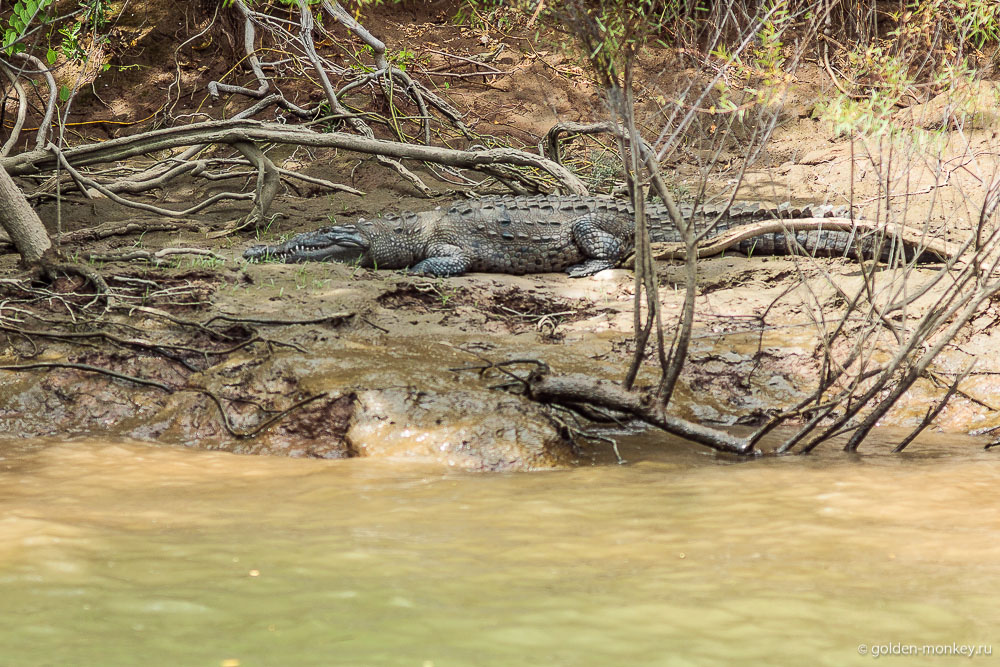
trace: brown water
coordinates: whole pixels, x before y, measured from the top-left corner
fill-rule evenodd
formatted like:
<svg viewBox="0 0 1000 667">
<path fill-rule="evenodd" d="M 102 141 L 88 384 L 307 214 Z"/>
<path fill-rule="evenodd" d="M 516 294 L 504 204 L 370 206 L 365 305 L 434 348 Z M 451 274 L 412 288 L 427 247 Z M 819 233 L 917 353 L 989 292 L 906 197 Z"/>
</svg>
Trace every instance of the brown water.
<svg viewBox="0 0 1000 667">
<path fill-rule="evenodd" d="M 470 474 L 398 462 L 354 460 L 332 462 L 246 457 L 129 443 L 0 443 L 0 665 L 415 665 L 584 665 L 869 664 L 879 646 L 972 644 L 990 649 L 1000 626 L 1000 516 L 993 501 L 1000 487 L 1000 455 L 966 439 L 914 446 L 914 454 L 849 457 L 837 452 L 733 464 L 680 444 L 655 445 L 647 435 L 642 452 L 626 448 L 634 464 L 528 474 Z M 969 658 L 878 658 L 899 664 L 970 662 Z M 859 643 L 873 647 L 861 657 Z"/>
</svg>

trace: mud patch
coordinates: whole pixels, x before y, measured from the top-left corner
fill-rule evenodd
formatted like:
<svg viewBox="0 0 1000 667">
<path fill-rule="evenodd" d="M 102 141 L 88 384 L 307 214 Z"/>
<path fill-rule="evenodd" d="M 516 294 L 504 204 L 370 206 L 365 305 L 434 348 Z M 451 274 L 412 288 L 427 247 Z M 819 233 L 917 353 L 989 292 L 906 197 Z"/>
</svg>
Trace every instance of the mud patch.
<svg viewBox="0 0 1000 667">
<path fill-rule="evenodd" d="M 791 358 L 784 357 L 776 350 L 764 349 L 751 354 L 734 350 L 706 352 L 693 354 L 683 376 L 687 384 L 686 390 L 699 399 L 688 405 L 701 420 L 722 424 L 759 426 L 779 410 L 778 406 L 787 404 L 801 397 L 803 392 L 797 385 L 801 379 L 794 371 L 812 365 L 798 354 Z"/>
<path fill-rule="evenodd" d="M 699 281 L 699 291 L 701 295 L 706 295 L 716 292 L 744 288 L 755 285 L 764 287 L 778 285 L 797 278 L 796 270 L 773 268 L 757 264 L 753 268 L 745 269 L 733 269 L 707 280 Z M 747 261 L 744 257 L 743 262 Z"/>
<path fill-rule="evenodd" d="M 511 333 L 520 333 L 537 330 L 544 341 L 555 342 L 563 339 L 564 335 L 558 328 L 560 324 L 587 319 L 613 309 L 597 307 L 590 299 L 565 299 L 518 287 L 508 287 L 497 289 L 473 289 L 441 283 L 413 283 L 399 286 L 377 298 L 377 302 L 385 308 L 409 310 L 423 313 L 436 312 L 445 314 L 442 323 L 449 323 L 458 317 L 467 323 L 470 310 L 476 313 L 486 321 L 501 324 L 504 331 Z"/>
<path fill-rule="evenodd" d="M 578 299 L 574 300 L 550 297 L 542 294 L 513 287 L 495 293 L 484 308 L 485 312 L 493 319 L 503 322 L 512 333 L 535 329 L 545 342 L 559 342 L 566 336 L 559 328 L 559 324 L 587 319 L 601 312 L 609 312 L 608 309 L 598 309 L 590 299 Z"/>
<path fill-rule="evenodd" d="M 382 294 L 375 300 L 382 306 L 389 309 L 405 309 L 423 313 L 449 311 L 456 305 L 467 305 L 472 302 L 470 290 L 462 287 L 456 287 L 440 281 L 435 283 L 411 283 L 401 284 L 391 291 Z"/>
<path fill-rule="evenodd" d="M 356 406 L 356 395 L 352 392 L 335 397 L 328 397 L 298 409 L 254 439 L 230 442 L 220 448 L 234 453 L 279 455 L 287 457 L 336 459 L 353 457 L 358 455 L 346 436 Z"/>
</svg>

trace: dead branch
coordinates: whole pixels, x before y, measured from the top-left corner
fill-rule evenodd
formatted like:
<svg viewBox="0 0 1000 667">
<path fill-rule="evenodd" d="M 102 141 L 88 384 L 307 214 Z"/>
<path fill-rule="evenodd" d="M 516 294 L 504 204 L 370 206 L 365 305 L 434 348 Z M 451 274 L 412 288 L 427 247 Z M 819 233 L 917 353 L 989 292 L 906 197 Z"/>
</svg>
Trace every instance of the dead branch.
<svg viewBox="0 0 1000 667">
<path fill-rule="evenodd" d="M 963 372 L 957 375 L 955 379 L 948 388 L 947 392 L 931 407 L 927 411 L 921 421 L 892 451 L 896 453 L 902 452 L 915 438 L 933 422 L 947 404 L 952 397 L 958 390 L 959 384 L 971 371 L 974 365 L 970 363 Z"/>
<path fill-rule="evenodd" d="M 258 342 L 266 342 L 258 336 L 251 337 L 233 347 L 223 350 L 214 350 L 137 338 L 126 338 L 101 330 L 79 331 L 68 331 L 31 329 L 5 324 L 0 319 L 0 331 L 11 333 L 30 339 L 36 338 L 77 342 L 94 339 L 102 340 L 126 349 L 142 350 L 153 353 L 162 354 L 166 351 L 185 352 L 202 356 L 224 356 L 250 344 Z M 178 358 L 170 357 L 175 361 L 181 362 L 187 370 L 194 372 L 198 369 Z M 79 326 L 78 322 L 73 326 Z"/>
<path fill-rule="evenodd" d="M 324 0 L 321 6 L 324 11 L 365 42 L 372 50 L 376 70 L 381 76 L 374 77 L 383 83 L 383 89 L 387 86 L 391 86 L 394 79 L 398 79 L 407 93 L 415 102 L 421 114 L 425 145 L 430 143 L 429 126 L 426 119 L 430 117 L 426 106 L 428 102 L 453 123 L 455 127 L 467 137 L 474 135 L 463 121 L 461 113 L 432 91 L 410 77 L 405 71 L 393 66 L 387 61 L 385 44 L 373 35 L 336 1 Z M 345 92 L 342 88 L 341 95 Z"/>
<path fill-rule="evenodd" d="M 256 32 L 253 22 L 253 14 L 242 0 L 236 0 L 233 4 L 243 17 L 243 43 L 246 59 L 258 83 L 258 87 L 256 90 L 240 86 L 226 84 L 216 81 L 211 81 L 207 87 L 209 94 L 216 98 L 220 97 L 220 93 L 241 94 L 259 99 L 265 96 L 270 89 L 271 83 L 264 73 L 257 55 L 255 46 Z"/>
<path fill-rule="evenodd" d="M 158 264 L 166 257 L 180 255 L 192 255 L 208 257 L 223 262 L 227 261 L 224 257 L 210 250 L 195 248 L 164 248 L 154 252 L 141 249 L 132 250 L 121 253 L 88 253 L 82 256 L 85 260 L 93 262 L 111 262 L 143 260 Z"/>
<path fill-rule="evenodd" d="M 347 109 L 342 105 L 334 91 L 329 79 L 316 51 L 312 38 L 312 34 L 314 22 L 311 9 L 305 0 L 297 0 L 299 7 L 301 24 L 300 37 L 308 58 L 312 64 L 320 80 L 328 102 L 335 113 L 347 113 Z M 417 176 L 397 161 L 390 159 L 383 155 L 376 154 L 377 159 L 382 163 L 393 168 L 425 196 L 430 196 L 432 193 L 429 187 Z M 374 133 L 371 129 L 361 118 L 353 117 L 347 121 L 366 138 L 374 139 Z"/>
<path fill-rule="evenodd" d="M 880 234 L 901 239 L 904 244 L 911 249 L 934 254 L 944 261 L 957 257 L 963 252 L 963 245 L 927 238 L 926 233 L 909 227 L 887 223 L 875 223 L 845 218 L 800 218 L 761 221 L 735 227 L 725 233 L 715 237 L 697 248 L 697 258 L 705 258 L 720 254 L 741 242 L 764 234 L 803 231 L 842 231 L 863 234 Z M 673 243 L 653 243 L 654 257 L 658 260 L 683 260 L 687 257 L 683 242 Z"/>
<path fill-rule="evenodd" d="M 336 148 L 370 154 L 379 154 L 468 168 L 483 169 L 505 164 L 541 169 L 555 179 L 566 191 L 576 194 L 586 194 L 587 190 L 582 181 L 566 168 L 547 159 L 524 151 L 508 148 L 497 148 L 478 151 L 466 151 L 387 141 L 338 132 L 318 133 L 302 128 L 289 127 L 281 124 L 242 119 L 230 121 L 213 121 L 157 130 L 63 150 L 62 155 L 76 168 L 97 164 L 124 160 L 147 153 L 212 143 L 231 144 L 242 141 L 259 141 L 322 148 Z M 26 151 L 16 156 L 0 158 L 0 164 L 13 176 L 36 173 L 55 169 L 55 158 L 47 151 Z"/>
<path fill-rule="evenodd" d="M 103 184 L 108 191 L 118 193 L 138 194 L 162 187 L 170 180 L 189 172 L 193 175 L 199 175 L 206 167 L 206 162 L 202 160 L 193 160 L 188 162 L 172 159 L 167 162 L 177 162 L 172 166 L 160 171 L 157 175 L 153 175 L 149 170 L 145 171 L 142 179 L 119 179 L 109 183 Z"/>
<path fill-rule="evenodd" d="M 248 193 L 225 192 L 216 194 L 182 211 L 176 211 L 141 202 L 129 200 L 119 195 L 96 181 L 85 176 L 72 166 L 65 158 L 64 152 L 59 151 L 55 145 L 50 143 L 48 148 L 57 154 L 62 166 L 78 184 L 79 188 L 89 197 L 88 188 L 92 188 L 106 197 L 117 203 L 167 217 L 185 217 L 204 209 L 220 201 L 227 200 L 244 200 L 257 199 L 256 195 Z M 246 142 L 235 142 L 240 145 Z"/>
<path fill-rule="evenodd" d="M 161 163 L 145 170 L 133 179 L 129 181 L 124 181 L 108 184 L 108 188 L 116 192 L 142 192 L 159 186 L 165 181 L 164 172 L 170 170 L 170 167 L 164 168 Z M 229 120 L 237 120 L 249 118 L 270 106 L 275 105 L 284 106 L 288 103 L 280 93 L 272 93 L 248 108 L 232 116 Z M 185 166 L 189 160 L 207 148 L 208 144 L 194 144 L 181 153 L 165 161 Z M 310 112 L 296 108 L 289 109 L 295 114 L 296 110 L 303 112 L 299 116 L 303 118 L 312 118 L 314 114 Z M 332 114 L 331 119 L 338 119 L 345 116 Z M 172 173 L 171 177 L 183 172 L 179 172 Z M 195 161 L 196 165 L 202 161 Z M 182 169 L 179 165 L 176 169 Z"/>
<path fill-rule="evenodd" d="M 180 224 L 173 222 L 145 221 L 147 222 L 110 223 L 96 227 L 64 233 L 62 239 L 64 243 L 77 243 L 88 242 L 116 236 L 121 236 L 133 234 L 141 234 L 153 231 L 175 231 L 180 228 Z"/>
<path fill-rule="evenodd" d="M 574 404 L 589 404 L 628 414 L 646 423 L 683 438 L 709 447 L 718 451 L 742 455 L 752 455 L 758 453 L 748 440 L 677 417 L 669 415 L 655 396 L 626 390 L 617 383 L 580 374 L 551 375 L 546 368 L 533 371 L 527 380 L 528 396 L 534 400 L 570 406 Z"/>
<path fill-rule="evenodd" d="M 276 326 L 284 326 L 329 323 L 338 324 L 356 315 L 351 311 L 342 311 L 321 316 L 316 318 L 298 319 L 293 320 L 281 318 L 264 318 L 242 317 L 227 315 L 216 315 L 199 324 L 206 327 L 213 322 L 218 321 Z"/>
<path fill-rule="evenodd" d="M 337 183 L 324 179 L 311 176 L 279 167 L 277 172 L 286 178 L 299 180 L 326 188 L 332 190 L 359 196 L 363 196 L 365 193 L 357 189 L 343 184 Z"/>
<path fill-rule="evenodd" d="M 561 164 L 559 144 L 559 139 L 562 134 L 577 135 L 604 133 L 610 133 L 618 137 L 623 134 L 618 126 L 610 121 L 591 123 L 583 123 L 568 121 L 563 121 L 552 126 L 539 144 L 540 149 L 547 158 Z"/>
</svg>

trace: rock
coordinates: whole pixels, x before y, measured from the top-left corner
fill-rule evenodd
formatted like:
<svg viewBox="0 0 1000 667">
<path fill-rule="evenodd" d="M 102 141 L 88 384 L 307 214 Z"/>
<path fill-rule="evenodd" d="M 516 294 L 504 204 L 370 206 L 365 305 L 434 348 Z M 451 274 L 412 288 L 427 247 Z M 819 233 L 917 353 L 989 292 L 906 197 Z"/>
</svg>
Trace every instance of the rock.
<svg viewBox="0 0 1000 667">
<path fill-rule="evenodd" d="M 463 468 L 494 471 L 548 468 L 569 463 L 572 458 L 570 445 L 537 407 L 517 397 L 497 393 L 458 390 L 447 394 L 429 393 L 412 388 L 393 388 L 360 392 L 347 436 L 359 456 L 424 458 Z"/>
</svg>

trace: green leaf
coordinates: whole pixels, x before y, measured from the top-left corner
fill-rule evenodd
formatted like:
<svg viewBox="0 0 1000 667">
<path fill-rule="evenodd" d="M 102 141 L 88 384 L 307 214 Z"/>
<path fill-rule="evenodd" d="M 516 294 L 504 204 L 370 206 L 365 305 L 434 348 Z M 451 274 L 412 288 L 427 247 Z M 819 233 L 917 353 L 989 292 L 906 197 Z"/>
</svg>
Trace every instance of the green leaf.
<svg viewBox="0 0 1000 667">
<path fill-rule="evenodd" d="M 59 98 L 61 102 L 66 102 L 69 98 L 71 94 L 70 88 L 64 85 L 61 85 L 59 93 Z"/>
<path fill-rule="evenodd" d="M 58 52 L 53 49 L 49 48 L 46 55 L 46 58 L 49 65 L 54 65 L 58 57 Z"/>
</svg>

